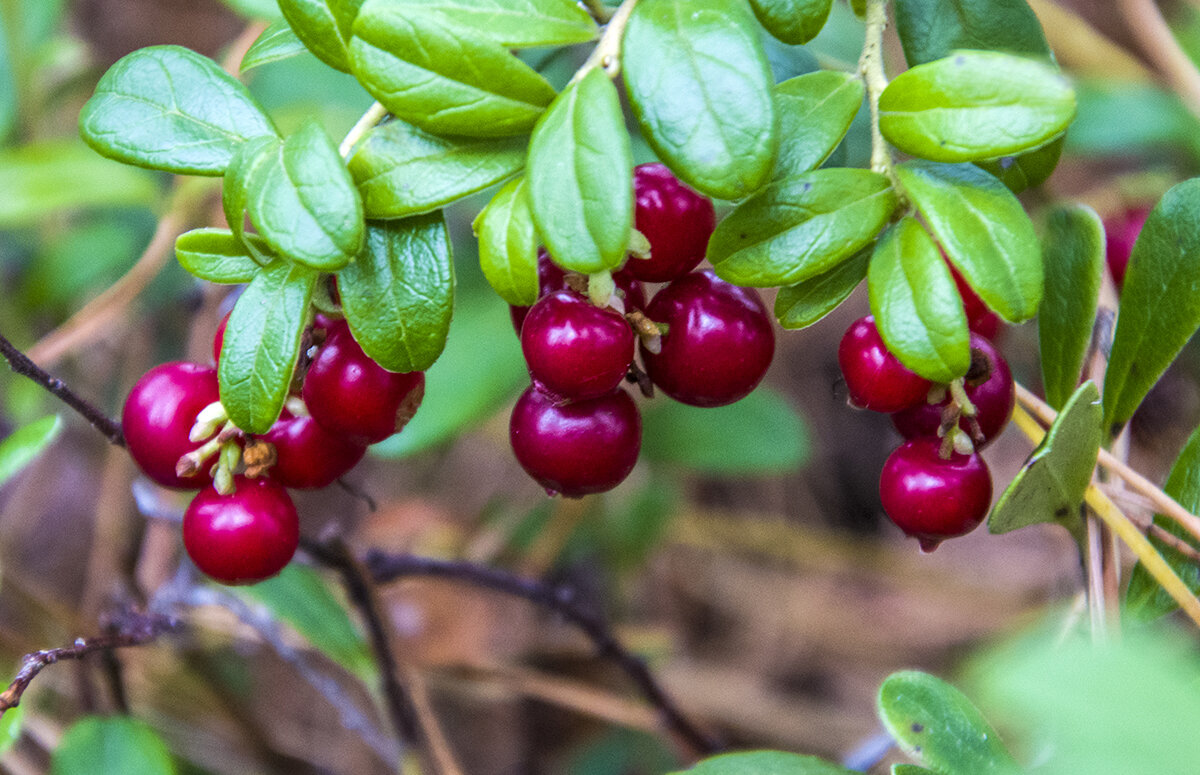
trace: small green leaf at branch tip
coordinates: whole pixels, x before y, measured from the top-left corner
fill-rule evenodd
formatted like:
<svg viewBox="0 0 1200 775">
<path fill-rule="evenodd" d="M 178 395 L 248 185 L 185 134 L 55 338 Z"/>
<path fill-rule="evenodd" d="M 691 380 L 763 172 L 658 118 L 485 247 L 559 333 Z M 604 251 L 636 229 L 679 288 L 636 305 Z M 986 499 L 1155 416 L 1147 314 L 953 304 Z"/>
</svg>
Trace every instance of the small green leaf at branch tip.
<svg viewBox="0 0 1200 775">
<path fill-rule="evenodd" d="M 524 178 L 518 178 L 502 187 L 474 221 L 473 227 L 478 237 L 481 268 L 486 279 L 499 296 L 511 305 L 530 306 L 537 300 L 539 288 L 537 265 L 538 255 L 538 235 L 532 219 L 528 198 L 528 189 Z"/>
<path fill-rule="evenodd" d="M 230 230 L 215 228 L 199 228 L 182 234 L 176 239 L 175 246 L 176 257 L 185 270 L 200 279 L 215 283 L 230 284 L 249 283 L 263 266 L 248 253 L 243 239 L 255 245 L 253 253 L 260 256 L 270 255 L 270 248 L 256 235 L 244 235 L 242 240 Z"/>
<path fill-rule="evenodd" d="M 304 44 L 296 35 L 285 19 L 278 19 L 264 30 L 247 51 L 240 64 L 240 72 L 244 73 L 256 67 L 290 58 L 303 53 L 307 50 Z"/>
<path fill-rule="evenodd" d="M 854 775 L 851 771 L 815 757 L 779 751 L 769 751 L 765 750 L 723 754 L 706 759 L 686 770 L 673 773 L 673 775 Z"/>
<path fill-rule="evenodd" d="M 839 306 L 866 277 L 873 248 L 868 248 L 824 273 L 792 286 L 786 286 L 779 289 L 774 306 L 774 313 L 784 329 L 801 329 L 816 323 Z"/>
<path fill-rule="evenodd" d="M 772 179 L 777 180 L 816 169 L 829 158 L 847 132 L 863 103 L 865 88 L 863 81 L 854 74 L 831 71 L 818 71 L 792 78 L 775 86 L 774 95 L 780 126 L 779 131 L 780 143 L 772 172 Z"/>
<path fill-rule="evenodd" d="M 62 419 L 56 415 L 51 415 L 32 422 L 17 429 L 0 441 L 0 487 L 31 463 L 60 433 L 62 426 Z"/>
<path fill-rule="evenodd" d="M 136 773 L 140 775 L 175 775 L 177 768 L 166 745 L 155 730 L 144 722 L 127 716 L 102 717 L 90 716 L 77 721 L 63 734 L 51 758 L 49 775 L 94 775 L 98 773 Z"/>
</svg>

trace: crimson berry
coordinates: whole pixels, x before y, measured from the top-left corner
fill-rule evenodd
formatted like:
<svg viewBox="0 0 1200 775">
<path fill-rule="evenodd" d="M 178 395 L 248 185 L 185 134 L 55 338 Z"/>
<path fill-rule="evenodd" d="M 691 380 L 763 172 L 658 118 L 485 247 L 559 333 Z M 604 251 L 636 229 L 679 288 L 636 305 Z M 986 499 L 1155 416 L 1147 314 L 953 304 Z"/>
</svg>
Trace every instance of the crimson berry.
<svg viewBox="0 0 1200 775">
<path fill-rule="evenodd" d="M 963 302 L 965 316 L 970 330 L 989 340 L 994 339 L 999 332 L 1001 324 L 999 316 L 989 308 L 967 283 L 957 268 L 951 265 L 951 272 Z"/>
<path fill-rule="evenodd" d="M 689 188 L 675 177 L 667 167 L 659 163 L 649 163 L 636 166 L 633 178 L 635 197 L 635 226 L 647 239 L 652 247 L 649 259 L 631 259 L 626 266 L 635 277 L 646 282 L 669 282 L 693 270 L 705 256 L 708 242 L 715 228 L 715 213 L 712 201 Z"/>
<path fill-rule="evenodd" d="M 1004 428 L 1011 417 L 1015 402 L 1015 387 L 1011 372 L 1005 359 L 991 342 L 976 334 L 970 336 L 971 366 L 964 384 L 966 394 L 977 411 L 975 419 L 982 439 L 975 438 L 969 420 L 963 416 L 957 424 L 971 436 L 977 449 L 981 449 L 992 441 Z M 892 414 L 893 425 L 907 439 L 937 435 L 944 411 L 950 404 L 951 398 L 948 394 L 942 401 L 934 404 L 926 402 Z"/>
<path fill-rule="evenodd" d="M 314 489 L 328 486 L 355 466 L 365 455 L 366 445 L 327 431 L 309 416 L 297 416 L 286 410 L 267 433 L 258 437 L 262 441 L 271 443 L 275 447 L 277 460 L 270 470 L 270 477 L 284 486 L 297 489 Z"/>
<path fill-rule="evenodd" d="M 1148 208 L 1137 208 L 1128 210 L 1117 216 L 1104 221 L 1106 236 L 1106 260 L 1114 282 L 1118 289 L 1122 287 L 1129 260 L 1135 243 L 1150 212 Z"/>
<path fill-rule="evenodd" d="M 199 364 L 184 362 L 168 362 L 155 367 L 140 378 L 129 393 L 122 410 L 122 427 L 129 453 L 145 474 L 158 483 L 168 487 L 190 489 L 201 488 L 212 482 L 206 464 L 193 476 L 181 477 L 176 474 L 176 465 L 181 457 L 197 449 L 203 442 L 190 442 L 188 435 L 200 411 L 220 398 L 216 370 Z"/>
<path fill-rule="evenodd" d="M 845 333 L 839 345 L 838 358 L 852 404 L 861 408 L 882 412 L 895 412 L 924 402 L 932 385 L 930 381 L 917 375 L 906 367 L 888 350 L 879 333 L 872 316 L 866 316 L 854 322 Z"/>
<path fill-rule="evenodd" d="M 539 299 L 553 292 L 568 289 L 565 271 L 552 261 L 545 249 L 541 248 L 538 253 Z M 631 274 L 628 265 L 612 274 L 617 289 L 624 302 L 626 311 L 645 309 L 645 295 L 641 283 Z M 531 307 L 510 305 L 510 315 L 516 334 L 520 336 L 523 322 Z"/>
<path fill-rule="evenodd" d="M 400 430 L 415 413 L 423 397 L 425 380 L 423 372 L 396 373 L 385 370 L 366 355 L 353 337 L 346 322 L 342 320 L 332 324 L 306 375 L 302 391 L 302 397 L 313 419 L 327 431 L 341 435 L 357 443 L 367 444 L 379 442 Z"/>
<path fill-rule="evenodd" d="M 710 270 L 685 275 L 669 283 L 654 296 L 646 310 L 647 317 L 668 328 L 661 338 L 661 351 L 653 354 L 644 345 L 641 350 L 647 374 L 664 393 L 685 404 L 703 407 L 715 407 L 735 402 L 750 393 L 763 378 L 773 358 L 774 334 L 770 317 L 756 290 L 735 286 L 719 278 Z"/>
<path fill-rule="evenodd" d="M 569 399 L 595 398 L 612 391 L 621 383 L 634 356 L 635 335 L 624 317 L 611 308 L 600 308 L 573 291 L 557 291 L 542 298 L 530 309 L 523 326 L 521 336 L 522 349 L 532 377 L 548 391 Z"/>
<path fill-rule="evenodd" d="M 531 385 L 519 398 L 513 410 L 510 423 L 510 442 L 517 460 L 527 473 L 549 492 L 574 497 L 610 490 L 626 478 L 635 465 L 641 447 L 641 418 L 634 401 L 621 388 L 598 398 L 569 402 L 547 394 Z"/>
<path fill-rule="evenodd" d="M 222 346 L 225 333 L 231 312 L 225 315 L 220 322 L 215 332 L 212 347 L 213 359 L 214 363 L 219 363 Z"/>
<path fill-rule="evenodd" d="M 880 494 L 883 507 L 889 518 L 909 536 L 917 538 L 923 551 L 932 552 L 942 540 L 967 534 L 982 522 L 991 503 L 992 483 L 987 466 L 978 454 L 963 455 L 953 451 L 949 459 L 940 458 L 941 440 L 926 437 L 910 440 L 894 451 L 885 463 L 880 478 Z"/>
<path fill-rule="evenodd" d="M 233 493 L 224 496 L 212 488 L 205 488 L 192 500 L 184 514 L 182 531 L 184 546 L 189 556 L 200 570 L 215 580 L 227 584 L 246 584 L 258 582 L 278 574 L 293 557 L 299 541 L 299 526 L 296 508 L 283 486 L 267 478 L 251 479 L 235 476 Z"/>
</svg>

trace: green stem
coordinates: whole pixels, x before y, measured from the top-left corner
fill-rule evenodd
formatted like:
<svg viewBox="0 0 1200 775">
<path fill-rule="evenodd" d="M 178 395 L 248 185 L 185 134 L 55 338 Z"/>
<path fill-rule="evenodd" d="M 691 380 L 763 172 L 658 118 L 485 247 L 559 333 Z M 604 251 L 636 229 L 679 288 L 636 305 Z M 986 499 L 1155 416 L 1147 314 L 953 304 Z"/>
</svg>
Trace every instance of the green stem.
<svg viewBox="0 0 1200 775">
<path fill-rule="evenodd" d="M 864 42 L 858 65 L 859 72 L 864 80 L 870 112 L 872 145 L 871 160 L 871 169 L 887 176 L 898 193 L 902 190 L 894 171 L 891 154 L 879 128 L 879 98 L 888 84 L 883 61 L 883 34 L 887 26 L 887 0 L 867 0 Z"/>
<path fill-rule="evenodd" d="M 360 118 L 345 137 L 339 147 L 339 154 L 343 157 L 347 157 L 353 149 L 354 145 L 371 129 L 387 116 L 389 110 L 376 101 Z"/>
<path fill-rule="evenodd" d="M 620 74 L 621 46 L 625 28 L 629 18 L 638 0 L 625 0 L 610 19 L 600 39 L 588 58 L 571 79 L 570 84 L 578 82 L 591 70 L 598 67 L 603 69 L 610 79 L 614 79 Z"/>
<path fill-rule="evenodd" d="M 610 21 L 615 12 L 601 0 L 584 0 L 584 3 L 589 13 L 597 23 L 604 24 Z"/>
</svg>

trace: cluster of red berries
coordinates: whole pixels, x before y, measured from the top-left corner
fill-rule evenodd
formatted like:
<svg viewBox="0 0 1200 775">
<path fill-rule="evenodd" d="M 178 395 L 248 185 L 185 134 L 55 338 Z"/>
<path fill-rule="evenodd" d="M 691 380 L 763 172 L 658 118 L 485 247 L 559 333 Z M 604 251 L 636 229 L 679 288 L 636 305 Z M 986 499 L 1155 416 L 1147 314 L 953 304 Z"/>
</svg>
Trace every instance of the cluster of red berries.
<svg viewBox="0 0 1200 775">
<path fill-rule="evenodd" d="M 756 291 L 727 284 L 710 271 L 692 272 L 703 258 L 716 221 L 712 201 L 687 188 L 662 164 L 643 164 L 634 169 L 635 227 L 649 242 L 649 258 L 631 258 L 613 277 L 615 290 L 605 307 L 596 305 L 585 293 L 587 280 L 562 271 L 544 251 L 539 255 L 539 300 L 529 308 L 512 307 L 512 316 L 533 383 L 518 400 L 510 421 L 510 441 L 519 464 L 548 491 L 572 497 L 609 490 L 624 480 L 636 463 L 641 443 L 641 417 L 635 402 L 621 387 L 623 381 L 638 382 L 646 393 L 652 384 L 677 401 L 700 407 L 717 407 L 742 399 L 760 383 L 774 355 L 774 334 L 768 313 Z M 647 304 L 643 283 L 666 283 Z M 633 361 L 639 348 L 644 371 Z"/>
<path fill-rule="evenodd" d="M 880 480 L 880 495 L 885 512 L 907 535 L 917 538 L 923 551 L 932 551 L 944 539 L 967 534 L 982 522 L 991 504 L 992 484 L 988 468 L 977 452 L 1000 434 L 1011 416 L 1015 401 L 1015 386 L 1007 362 L 991 342 L 973 330 L 970 337 L 971 365 L 961 382 L 937 386 L 909 370 L 886 347 L 871 316 L 854 321 L 839 344 L 838 358 L 852 404 L 891 415 L 894 426 L 907 441 L 892 453 L 884 465 Z"/>
<path fill-rule="evenodd" d="M 285 488 L 312 489 L 328 486 L 360 462 L 368 446 L 396 433 L 413 416 L 424 394 L 423 372 L 397 374 L 382 369 L 362 351 L 345 322 L 318 315 L 312 330 L 313 342 L 320 342 L 305 374 L 300 394 L 291 397 L 280 417 L 267 434 L 248 436 L 229 423 L 220 403 L 216 368 L 193 363 L 172 361 L 155 367 L 140 378 L 127 397 L 121 416 L 129 453 L 147 476 L 165 487 L 200 490 L 186 510 L 183 522 L 183 544 L 192 561 L 208 576 L 227 584 L 253 583 L 275 575 L 291 560 L 300 539 L 297 511 Z M 214 339 L 214 359 L 219 360 L 225 325 L 224 320 Z"/>
</svg>

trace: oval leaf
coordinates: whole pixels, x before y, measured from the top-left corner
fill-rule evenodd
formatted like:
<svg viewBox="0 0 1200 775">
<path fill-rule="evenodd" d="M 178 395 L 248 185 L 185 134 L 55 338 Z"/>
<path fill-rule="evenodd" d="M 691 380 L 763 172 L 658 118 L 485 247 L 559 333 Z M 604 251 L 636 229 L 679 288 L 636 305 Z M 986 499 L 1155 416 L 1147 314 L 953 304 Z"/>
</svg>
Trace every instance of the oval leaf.
<svg viewBox="0 0 1200 775">
<path fill-rule="evenodd" d="M 777 145 L 771 73 L 753 17 L 744 0 L 709 0 L 700 6 L 688 0 L 641 0 L 631 13 L 623 42 L 622 67 L 630 101 L 645 137 L 661 159 L 685 182 L 707 195 L 727 199 L 741 199 L 766 184 Z"/>
<path fill-rule="evenodd" d="M 362 197 L 364 209 L 368 218 L 396 218 L 428 212 L 512 176 L 522 168 L 525 160 L 525 138 L 481 139 L 458 138 L 452 139 L 435 136 L 401 120 L 392 120 L 368 132 L 349 157 L 347 164 Z"/>
<path fill-rule="evenodd" d="M 240 72 L 245 72 L 256 67 L 289 58 L 307 50 L 303 42 L 299 39 L 286 20 L 281 19 L 274 22 L 263 31 L 247 51 L 240 64 Z"/>
<path fill-rule="evenodd" d="M 177 238 L 175 244 L 176 256 L 183 268 L 196 277 L 210 282 L 228 284 L 249 283 L 261 269 L 261 265 L 247 254 L 243 241 L 229 230 L 214 228 L 200 228 L 184 233 Z M 248 240 L 258 242 L 258 253 L 265 256 L 270 250 L 257 236 L 246 236 Z"/>
<path fill-rule="evenodd" d="M 1104 227 L 1098 215 L 1085 204 L 1059 206 L 1050 212 L 1042 242 L 1045 273 L 1045 290 L 1037 318 L 1041 369 L 1047 403 L 1060 410 L 1078 386 L 1085 357 L 1092 335 L 1104 263 Z"/>
<path fill-rule="evenodd" d="M 222 175 L 237 148 L 248 138 L 277 134 L 271 122 L 251 96 L 244 85 L 223 71 L 213 60 L 179 46 L 154 46 L 140 49 L 120 59 L 104 74 L 80 115 L 80 132 L 85 141 L 101 154 L 130 164 L 184 174 Z"/>
<path fill-rule="evenodd" d="M 51 775 L 95 775 L 99 773 L 136 773 L 140 775 L 174 775 L 177 770 L 166 746 L 157 733 L 146 723 L 129 717 L 118 716 L 109 718 L 86 717 L 72 725 L 62 737 L 52 756 L 50 770 Z"/>
<path fill-rule="evenodd" d="M 1043 147 L 1014 156 L 1007 156 L 991 161 L 977 162 L 978 166 L 995 176 L 1015 194 L 1039 185 L 1046 181 L 1056 168 L 1065 144 L 1065 137 L 1060 137 Z"/>
<path fill-rule="evenodd" d="M 346 318 L 352 333 L 367 355 L 384 368 L 394 372 L 422 371 L 434 363 L 444 348 L 452 313 L 454 276 L 450 241 L 441 211 L 403 220 L 373 222 L 368 226 L 366 244 L 358 258 L 338 274 L 338 286 Z"/>
<path fill-rule="evenodd" d="M 755 15 L 763 26 L 775 38 L 787 44 L 796 45 L 807 43 L 817 35 L 824 26 L 832 6 L 832 0 L 750 0 Z"/>
<path fill-rule="evenodd" d="M 944 165 L 925 162 L 907 162 L 896 167 L 896 172 L 907 193 L 947 256 L 982 300 L 1007 321 L 1015 323 L 1028 319 L 1036 313 L 1042 295 L 1043 277 L 1040 249 L 1032 223 L 1016 197 L 994 177 L 972 165 Z"/>
<path fill-rule="evenodd" d="M 1051 53 L 1039 20 L 1025 0 L 895 0 L 896 26 L 909 65 L 914 66 L 942 58 L 959 49 L 977 49 L 999 51 L 1050 58 Z"/>
<path fill-rule="evenodd" d="M 851 74 L 831 71 L 819 71 L 790 79 L 776 86 L 774 92 L 780 124 L 780 143 L 773 170 L 773 178 L 777 179 L 810 171 L 820 166 L 831 154 L 845 135 L 863 102 L 865 88 L 861 79 Z"/>
<path fill-rule="evenodd" d="M 1110 427 L 1128 420 L 1152 387 L 1200 326 L 1200 223 L 1194 216 L 1200 209 L 1200 179 L 1190 179 L 1171 188 L 1149 215 L 1132 252 L 1122 289 L 1118 318 L 1104 384 L 1105 425 Z"/>
<path fill-rule="evenodd" d="M 978 51 L 959 51 L 945 58 L 915 67 L 896 77 L 884 91 L 879 100 L 879 129 L 888 141 L 907 154 L 936 161 L 957 162 L 990 159 L 1041 146 L 1065 131 L 1075 112 L 1075 96 L 1069 82 L 1051 66 L 1005 53 Z"/>
<path fill-rule="evenodd" d="M 339 71 L 350 72 L 347 48 L 352 26 L 364 0 L 278 0 L 280 11 L 297 36 L 310 51 L 322 61 Z"/>
<path fill-rule="evenodd" d="M 776 751 L 752 751 L 718 755 L 705 760 L 686 770 L 673 775 L 854 775 L 851 771 L 814 757 Z"/>
<path fill-rule="evenodd" d="M 251 238 L 245 233 L 246 218 L 251 184 L 256 178 L 258 168 L 269 161 L 279 150 L 282 141 L 274 137 L 261 137 L 244 143 L 235 153 L 224 176 L 222 188 L 222 205 L 225 218 L 233 234 L 241 243 L 246 252 L 262 265 L 269 263 L 272 256 L 258 250 L 263 241 Z"/>
<path fill-rule="evenodd" d="M 438 14 L 446 23 L 509 48 L 570 44 L 586 42 L 596 37 L 598 30 L 596 24 L 584 8 L 572 0 L 388 0 L 388 5 L 401 9 L 406 15 L 423 14 Z"/>
<path fill-rule="evenodd" d="M 833 168 L 783 178 L 739 206 L 720 223 L 709 242 L 707 256 L 721 278 L 738 285 L 760 287 L 790 285 L 824 273 L 869 244 L 891 216 L 898 202 L 886 177 L 868 170 Z"/>
<path fill-rule="evenodd" d="M 538 236 L 533 222 L 524 178 L 519 178 L 502 187 L 475 220 L 474 227 L 479 239 L 479 255 L 481 267 L 485 277 L 498 295 L 511 305 L 530 306 L 537 300 L 539 288 L 537 261 Z"/>
<path fill-rule="evenodd" d="M 848 260 L 821 274 L 795 285 L 780 288 L 774 304 L 774 313 L 784 329 L 800 329 L 813 324 L 831 312 L 847 298 L 866 276 L 871 256 L 871 250 L 864 250 Z"/>
<path fill-rule="evenodd" d="M 56 415 L 51 415 L 30 423 L 15 430 L 0 442 L 0 487 L 28 465 L 57 437 L 62 427 L 62 420 Z"/>
<path fill-rule="evenodd" d="M 913 217 L 905 217 L 879 240 L 872 256 L 868 273 L 871 310 L 881 335 L 887 346 L 909 369 L 934 382 L 946 383 L 965 374 L 970 364 L 967 322 L 962 302 L 949 269 L 931 238 Z"/>
<path fill-rule="evenodd" d="M 615 87 L 602 70 L 595 69 L 563 91 L 538 124 L 530 141 L 527 174 L 530 204 L 534 221 L 556 263 L 570 270 L 590 274 L 616 267 L 624 260 L 633 220 L 632 151 Z"/>
</svg>

